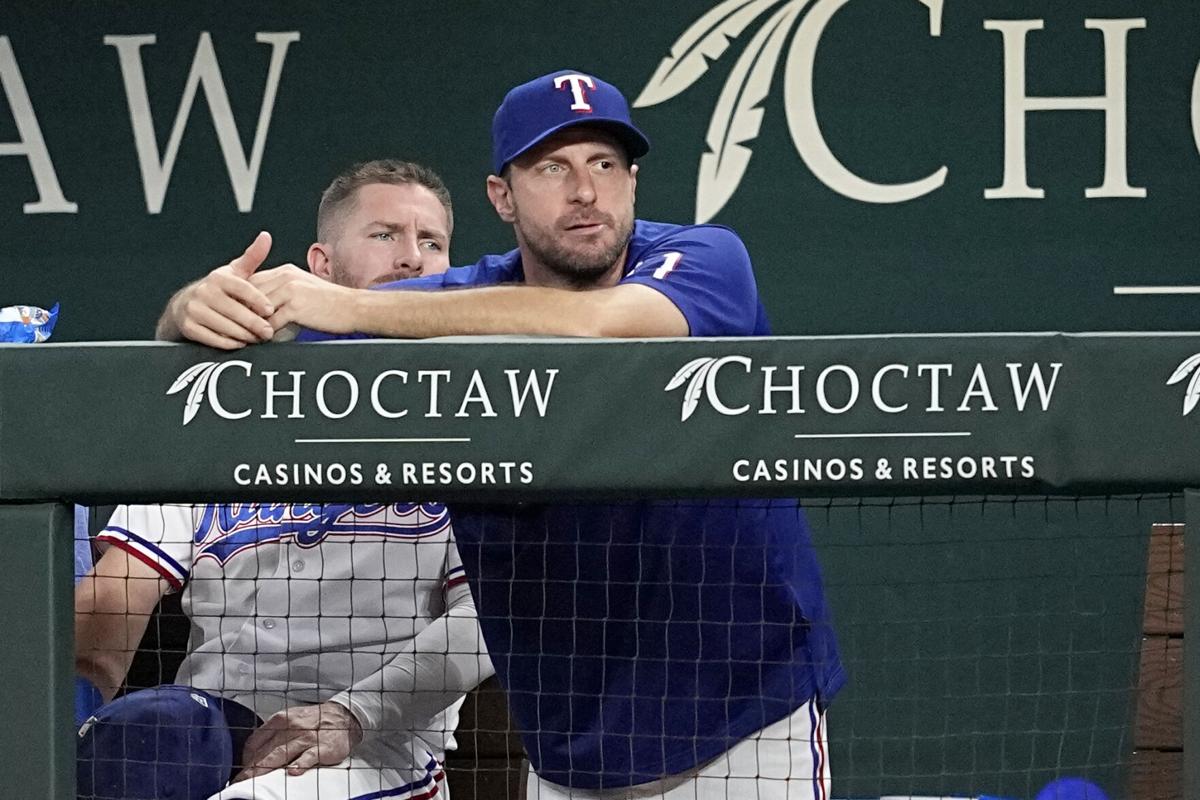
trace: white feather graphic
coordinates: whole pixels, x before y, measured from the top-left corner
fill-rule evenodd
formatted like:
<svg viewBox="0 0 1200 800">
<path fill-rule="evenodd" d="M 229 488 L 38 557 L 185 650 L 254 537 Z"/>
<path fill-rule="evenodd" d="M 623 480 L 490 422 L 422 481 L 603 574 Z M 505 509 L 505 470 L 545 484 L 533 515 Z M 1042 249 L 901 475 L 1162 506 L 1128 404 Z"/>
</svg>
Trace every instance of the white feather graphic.
<svg viewBox="0 0 1200 800">
<path fill-rule="evenodd" d="M 759 106 L 767 96 L 785 40 L 807 0 L 792 0 L 775 14 L 755 35 L 733 68 L 718 99 L 706 137 L 709 152 L 702 155 L 700 160 L 696 204 L 696 223 L 705 223 L 712 219 L 732 197 L 745 173 L 753 151 L 744 145 L 758 137 L 764 112 Z"/>
<path fill-rule="evenodd" d="M 930 35 L 938 38 L 941 34 L 941 23 L 944 0 L 918 0 L 924 5 L 928 7 L 929 11 L 930 25 Z"/>
<path fill-rule="evenodd" d="M 717 359 L 713 358 L 700 366 L 692 377 L 686 389 L 681 414 L 681 421 L 686 421 L 695 411 L 704 388 L 707 376 L 713 367 L 717 363 Z"/>
<path fill-rule="evenodd" d="M 187 387 L 195 378 L 198 374 L 206 368 L 213 366 L 216 362 L 200 362 L 187 369 L 179 375 L 171 387 L 167 390 L 166 395 L 172 395 Z"/>
<path fill-rule="evenodd" d="M 670 99 L 689 87 L 707 71 L 709 61 L 718 59 L 728 47 L 730 40 L 739 36 L 752 21 L 781 0 L 725 0 L 704 15 L 685 31 L 672 46 L 669 55 L 663 59 L 633 104 L 635 108 L 652 106 Z"/>
<path fill-rule="evenodd" d="M 715 360 L 713 357 L 700 357 L 689 362 L 679 369 L 665 387 L 664 391 L 672 391 L 680 386 L 701 366 L 706 362 L 711 362 Z"/>
<path fill-rule="evenodd" d="M 1200 366 L 1200 353 L 1197 353 L 1184 360 L 1176 369 L 1165 385 L 1172 385 L 1181 381 L 1198 366 Z"/>
<path fill-rule="evenodd" d="M 218 365 L 214 362 L 201 372 L 193 384 L 186 401 L 184 409 L 183 424 L 187 425 L 194 417 L 199 409 L 204 392 L 211 376 Z"/>
<path fill-rule="evenodd" d="M 1184 398 L 1183 415 L 1186 416 L 1195 408 L 1200 399 L 1200 371 L 1197 371 L 1193 376 L 1189 384 Z"/>
</svg>

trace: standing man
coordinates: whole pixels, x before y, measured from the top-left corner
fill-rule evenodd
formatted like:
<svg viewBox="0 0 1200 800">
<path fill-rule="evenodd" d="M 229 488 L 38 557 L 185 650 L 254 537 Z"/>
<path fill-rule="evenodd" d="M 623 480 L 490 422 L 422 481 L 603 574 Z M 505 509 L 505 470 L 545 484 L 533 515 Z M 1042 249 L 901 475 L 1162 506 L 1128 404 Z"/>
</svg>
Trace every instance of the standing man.
<svg viewBox="0 0 1200 800">
<path fill-rule="evenodd" d="M 447 794 L 442 768 L 464 693 L 492 674 L 447 514 L 440 504 L 280 504 L 121 506 L 97 539 L 106 552 L 76 589 L 77 718 L 81 725 L 77 779 L 82 797 L 286 800 L 301 797 L 341 800 L 364 797 L 421 798 Z M 308 262 L 318 279 L 359 286 L 446 270 L 452 217 L 449 194 L 435 173 L 408 162 L 377 161 L 355 166 L 335 179 L 323 195 L 318 217 L 318 242 L 309 249 Z M 174 300 L 200 320 L 183 330 L 216 344 L 258 340 L 261 329 L 248 305 L 265 302 L 246 278 L 267 255 L 270 239 L 262 234 L 243 256 L 182 291 Z M 152 609 L 164 593 L 178 591 L 191 626 L 188 650 L 174 684 L 131 693 L 114 702 Z"/>
<path fill-rule="evenodd" d="M 845 680 L 825 606 L 821 577 L 803 514 L 793 501 L 698 500 L 607 505 L 557 505 L 507 510 L 454 509 L 456 532 L 485 636 L 532 763 L 529 798 L 826 799 L 829 789 L 823 711 Z M 627 103 L 616 88 L 590 74 L 561 70 L 509 91 L 493 118 L 493 174 L 487 178 L 487 194 L 500 217 L 513 225 L 518 249 L 461 269 L 382 288 L 452 288 L 456 291 L 355 291 L 303 279 L 281 280 L 252 276 L 275 311 L 261 319 L 274 330 L 293 323 L 337 335 L 358 331 L 391 337 L 514 333 L 622 337 L 744 336 L 769 334 L 747 251 L 735 233 L 718 225 L 682 226 L 634 219 L 638 166 L 650 144 L 630 120 Z"/>
</svg>

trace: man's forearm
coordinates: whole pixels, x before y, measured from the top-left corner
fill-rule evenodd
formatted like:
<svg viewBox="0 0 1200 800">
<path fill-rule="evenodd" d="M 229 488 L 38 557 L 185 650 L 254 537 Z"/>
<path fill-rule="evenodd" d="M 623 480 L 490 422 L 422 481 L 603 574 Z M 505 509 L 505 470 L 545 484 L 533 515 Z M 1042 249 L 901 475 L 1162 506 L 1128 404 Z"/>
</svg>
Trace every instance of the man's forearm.
<svg viewBox="0 0 1200 800">
<path fill-rule="evenodd" d="M 590 306 L 574 291 L 518 286 L 497 286 L 437 292 L 397 291 L 356 291 L 353 309 L 347 318 L 356 331 L 389 338 L 422 338 L 453 335 L 477 335 L 518 333 L 572 336 L 589 336 L 592 329 Z"/>
<path fill-rule="evenodd" d="M 498 286 L 436 292 L 410 291 L 357 291 L 343 321 L 349 330 L 391 338 L 421 338 L 454 335 L 521 334 L 561 336 L 610 337 L 637 336 L 687 336 L 687 322 L 670 301 L 654 290 L 640 286 L 620 286 L 607 289 L 574 291 L 554 288 L 521 286 Z"/>
<path fill-rule="evenodd" d="M 420 632 L 405 651 L 397 654 L 378 671 L 329 699 L 351 710 L 367 734 L 399 730 L 414 731 L 426 730 L 433 722 L 436 715 L 494 673 L 479 628 L 473 605 L 452 608 Z"/>
<path fill-rule="evenodd" d="M 98 582 L 90 574 L 80 583 L 76 593 L 75 630 L 75 672 L 88 680 L 101 692 L 106 702 L 113 698 L 125 679 L 141 636 L 149 619 L 148 615 L 133 613 L 118 600 L 109 599 L 102 587 L 106 581 Z"/>
</svg>

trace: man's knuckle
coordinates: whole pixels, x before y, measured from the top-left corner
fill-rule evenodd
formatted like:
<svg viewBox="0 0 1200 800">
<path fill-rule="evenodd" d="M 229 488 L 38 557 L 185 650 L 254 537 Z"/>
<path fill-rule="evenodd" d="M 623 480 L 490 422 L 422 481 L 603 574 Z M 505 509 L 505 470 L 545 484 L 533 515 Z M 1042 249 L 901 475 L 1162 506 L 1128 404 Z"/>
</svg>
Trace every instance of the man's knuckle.
<svg viewBox="0 0 1200 800">
<path fill-rule="evenodd" d="M 189 298 L 189 306 L 198 303 L 209 304 L 210 300 L 221 293 L 214 282 L 207 281 L 197 285 Z"/>
</svg>

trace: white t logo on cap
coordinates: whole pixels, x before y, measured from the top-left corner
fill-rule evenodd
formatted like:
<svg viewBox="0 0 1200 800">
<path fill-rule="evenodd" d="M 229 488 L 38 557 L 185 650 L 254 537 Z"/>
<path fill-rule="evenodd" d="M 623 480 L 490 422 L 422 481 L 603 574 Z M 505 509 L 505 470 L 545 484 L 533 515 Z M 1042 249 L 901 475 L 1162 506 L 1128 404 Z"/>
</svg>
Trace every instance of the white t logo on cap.
<svg viewBox="0 0 1200 800">
<path fill-rule="evenodd" d="M 554 79 L 554 87 L 561 90 L 565 84 L 569 83 L 574 101 L 570 107 L 572 111 L 585 112 L 592 112 L 594 108 L 588 103 L 584 90 L 585 85 L 590 89 L 596 89 L 593 79 L 589 76 L 577 74 L 560 75 Z"/>
</svg>

